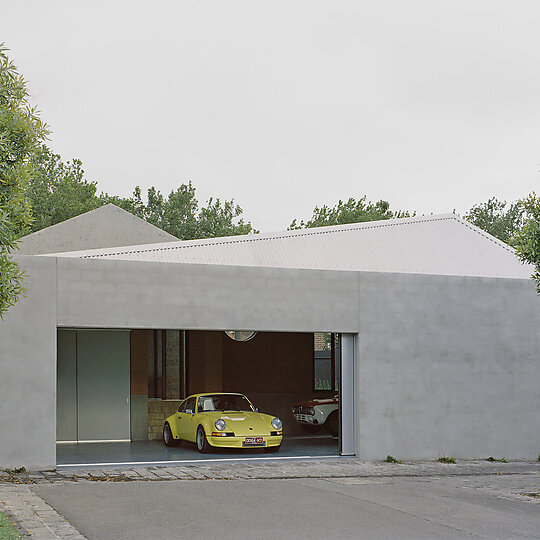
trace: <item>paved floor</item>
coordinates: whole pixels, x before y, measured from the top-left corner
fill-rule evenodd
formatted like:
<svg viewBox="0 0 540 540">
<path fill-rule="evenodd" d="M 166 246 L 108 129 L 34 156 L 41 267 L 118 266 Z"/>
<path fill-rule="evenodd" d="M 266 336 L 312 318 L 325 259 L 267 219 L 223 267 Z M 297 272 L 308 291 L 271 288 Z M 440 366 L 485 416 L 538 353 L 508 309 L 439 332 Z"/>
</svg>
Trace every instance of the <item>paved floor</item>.
<svg viewBox="0 0 540 540">
<path fill-rule="evenodd" d="M 162 466 L 68 467 L 55 471 L 28 472 L 0 471 L 0 509 L 19 521 L 22 533 L 31 529 L 34 538 L 53 539 L 81 538 L 81 531 L 89 538 L 277 538 L 463 538 L 473 536 L 492 538 L 540 538 L 540 462 L 517 461 L 506 463 L 491 463 L 484 460 L 459 461 L 455 464 L 442 464 L 435 461 L 409 462 L 394 464 L 341 457 L 320 457 L 315 459 L 223 460 Z"/>
<path fill-rule="evenodd" d="M 505 498 L 502 494 L 538 489 L 540 475 L 484 476 L 411 478 L 395 477 L 377 478 L 205 481 L 57 484 L 32 486 L 32 490 L 77 528 L 89 540 L 95 539 L 242 538 L 316 539 L 321 538 L 399 538 L 403 539 L 446 538 L 540 538 L 540 505 L 525 499 Z"/>
<path fill-rule="evenodd" d="M 57 465 L 84 465 L 134 463 L 139 464 L 157 462 L 182 462 L 188 460 L 226 459 L 265 456 L 264 449 L 248 449 L 239 451 L 230 449 L 217 449 L 209 454 L 200 454 L 194 444 L 184 442 L 178 447 L 167 448 L 161 441 L 141 441 L 137 442 L 113 443 L 103 443 L 57 444 Z M 279 451 L 275 456 L 282 457 L 305 457 L 336 456 L 338 452 L 338 441 L 327 434 L 322 436 L 294 437 L 285 438 Z"/>
</svg>

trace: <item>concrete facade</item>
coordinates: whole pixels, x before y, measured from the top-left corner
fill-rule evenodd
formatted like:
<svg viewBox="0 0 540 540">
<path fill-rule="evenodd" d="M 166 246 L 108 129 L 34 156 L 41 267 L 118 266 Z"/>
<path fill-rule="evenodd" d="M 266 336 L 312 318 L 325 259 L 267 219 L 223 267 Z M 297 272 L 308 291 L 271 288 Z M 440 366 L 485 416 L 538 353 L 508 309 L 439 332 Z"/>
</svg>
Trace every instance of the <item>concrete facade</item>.
<svg viewBox="0 0 540 540">
<path fill-rule="evenodd" d="M 388 453 L 409 458 L 436 458 L 439 454 L 467 457 L 497 456 L 535 458 L 540 449 L 537 410 L 540 399 L 540 329 L 540 303 L 531 280 L 416 275 L 343 271 L 245 267 L 49 257 L 17 257 L 28 273 L 27 294 L 0 325 L 0 467 L 54 468 L 55 462 L 56 341 L 57 327 L 84 328 L 223 330 L 227 329 L 300 332 L 329 331 L 355 334 L 354 399 L 357 455 L 364 459 L 383 459 Z"/>
<path fill-rule="evenodd" d="M 356 365 L 357 454 L 364 459 L 380 459 L 388 454 L 413 459 L 447 456 L 474 458 L 496 455 L 502 457 L 536 459 L 540 451 L 540 435 L 538 416 L 540 396 L 540 302 L 531 280 L 517 280 L 386 274 L 366 274 L 360 276 L 358 303 L 359 307 L 359 330 Z"/>
<path fill-rule="evenodd" d="M 32 255 L 98 248 L 144 244 L 155 242 L 164 242 L 179 241 L 176 237 L 118 207 L 113 204 L 108 204 L 98 208 L 28 235 L 19 240 L 19 253 L 25 255 Z"/>
</svg>

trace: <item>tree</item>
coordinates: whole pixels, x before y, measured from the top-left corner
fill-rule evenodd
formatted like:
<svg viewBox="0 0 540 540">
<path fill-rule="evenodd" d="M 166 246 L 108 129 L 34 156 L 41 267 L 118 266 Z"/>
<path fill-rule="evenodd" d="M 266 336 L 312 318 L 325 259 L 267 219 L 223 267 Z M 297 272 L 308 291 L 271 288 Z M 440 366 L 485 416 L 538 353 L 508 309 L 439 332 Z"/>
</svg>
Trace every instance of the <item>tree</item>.
<svg viewBox="0 0 540 540">
<path fill-rule="evenodd" d="M 474 206 L 465 214 L 464 219 L 506 243 L 512 245 L 512 239 L 521 228 L 523 221 L 523 209 L 519 202 L 510 204 L 506 211 L 507 201 L 500 201 L 493 197 L 486 202 Z"/>
<path fill-rule="evenodd" d="M 77 159 L 64 163 L 59 155 L 55 154 L 45 145 L 41 145 L 31 158 L 30 162 L 33 168 L 33 174 L 28 186 L 27 196 L 32 208 L 33 220 L 30 232 L 37 231 L 101 206 L 104 202 L 96 195 L 97 183 L 85 180 L 81 161 Z"/>
<path fill-rule="evenodd" d="M 518 203 L 523 213 L 523 223 L 520 229 L 515 235 L 513 239 L 513 244 L 516 249 L 516 253 L 519 259 L 524 263 L 528 263 L 535 266 L 535 271 L 531 277 L 536 283 L 537 292 L 540 294 L 540 197 L 533 192 Z"/>
<path fill-rule="evenodd" d="M 12 253 L 16 246 L 16 239 L 21 231 L 28 230 L 31 222 L 30 207 L 26 197 L 27 184 L 32 174 L 31 156 L 48 133 L 47 127 L 40 119 L 36 110 L 29 105 L 26 83 L 22 75 L 18 74 L 16 66 L 9 59 L 3 42 L 0 46 L 0 319 L 16 303 L 23 291 L 23 278 L 24 274 L 19 266 L 12 258 Z"/>
<path fill-rule="evenodd" d="M 19 236 L 45 228 L 106 204 L 112 203 L 155 225 L 181 239 L 192 239 L 255 233 L 251 223 L 243 221 L 240 217 L 243 212 L 241 207 L 232 200 L 222 202 L 218 199 L 210 198 L 206 206 L 199 210 L 195 187 L 189 182 L 172 191 L 167 198 L 153 186 L 148 189 L 146 203 L 143 199 L 140 187 L 135 188 L 131 197 L 125 198 L 105 193 L 97 194 L 97 182 L 85 180 L 81 160 L 75 159 L 64 163 L 61 157 L 42 144 L 32 156 L 30 161 L 34 171 L 27 188 L 27 195 L 32 208 L 33 222 L 31 227 L 18 228 Z"/>
<path fill-rule="evenodd" d="M 289 227 L 289 230 L 354 223 L 405 217 L 411 217 L 410 213 L 406 211 L 399 211 L 395 212 L 390 210 L 390 205 L 387 201 L 381 200 L 375 203 L 368 201 L 366 196 L 362 196 L 358 201 L 351 197 L 345 202 L 339 200 L 338 204 L 331 208 L 325 205 L 320 208 L 315 206 L 312 217 L 308 222 L 302 221 L 298 224 L 295 218 Z"/>
<path fill-rule="evenodd" d="M 131 211 L 140 217 L 179 238 L 185 240 L 257 233 L 250 222 L 245 222 L 240 217 L 243 212 L 242 208 L 232 200 L 222 202 L 218 199 L 210 198 L 204 207 L 199 210 L 199 205 L 196 195 L 196 189 L 189 181 L 188 184 L 183 184 L 175 190 L 166 198 L 154 187 L 148 188 L 146 205 L 141 199 L 140 187 L 136 187 L 133 195 L 130 199 L 118 201 L 120 206 L 127 210 Z"/>
</svg>

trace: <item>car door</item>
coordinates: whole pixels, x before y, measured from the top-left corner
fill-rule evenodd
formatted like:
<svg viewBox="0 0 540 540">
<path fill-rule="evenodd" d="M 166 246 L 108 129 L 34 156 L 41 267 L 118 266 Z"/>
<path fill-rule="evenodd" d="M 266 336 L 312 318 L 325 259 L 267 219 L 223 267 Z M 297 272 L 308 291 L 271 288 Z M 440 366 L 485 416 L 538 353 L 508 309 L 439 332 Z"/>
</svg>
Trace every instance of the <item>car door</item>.
<svg viewBox="0 0 540 540">
<path fill-rule="evenodd" d="M 193 422 L 194 415 L 195 411 L 195 407 L 196 397 L 189 397 L 185 402 L 185 406 L 183 410 L 179 410 L 177 414 L 178 422 L 178 429 L 180 438 L 186 440 L 193 442 L 195 441 L 196 434 L 194 433 Z"/>
</svg>

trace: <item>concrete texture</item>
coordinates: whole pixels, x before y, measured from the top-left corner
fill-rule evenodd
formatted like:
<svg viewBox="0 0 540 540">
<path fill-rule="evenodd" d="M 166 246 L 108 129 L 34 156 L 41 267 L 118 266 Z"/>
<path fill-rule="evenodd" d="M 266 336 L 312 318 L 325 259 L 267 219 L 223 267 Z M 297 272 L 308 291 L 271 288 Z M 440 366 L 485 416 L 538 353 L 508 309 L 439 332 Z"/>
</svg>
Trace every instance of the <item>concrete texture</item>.
<svg viewBox="0 0 540 540">
<path fill-rule="evenodd" d="M 115 538 L 119 539 L 188 537 L 193 538 L 356 538 L 390 538 L 413 539 L 452 538 L 538 538 L 540 523 L 538 505 L 525 499 L 511 500 L 500 496 L 500 488 L 508 486 L 508 491 L 528 491 L 539 481 L 537 477 L 500 477 L 495 480 L 475 477 L 347 479 L 244 480 L 192 482 L 174 480 L 167 482 L 130 482 L 116 483 L 102 482 L 68 483 L 33 486 L 33 491 L 73 524 L 88 539 Z"/>
<path fill-rule="evenodd" d="M 32 255 L 120 246 L 146 244 L 156 242 L 162 242 L 179 241 L 174 236 L 112 204 L 108 204 L 21 238 L 19 245 L 20 255 Z"/>
<path fill-rule="evenodd" d="M 18 257 L 29 273 L 27 298 L 7 314 L 5 322 L 0 323 L 1 467 L 53 468 L 55 458 L 56 326 L 96 328 L 242 329 L 264 331 L 332 331 L 356 334 L 355 393 L 356 451 L 361 458 L 374 459 L 391 454 L 419 459 L 448 455 L 462 457 L 499 456 L 528 458 L 537 457 L 540 445 L 537 411 L 540 400 L 540 324 L 540 301 L 530 280 L 262 268 L 43 257 Z"/>
<path fill-rule="evenodd" d="M 356 301 L 358 282 L 357 273 L 349 272 L 239 267 L 190 264 L 179 264 L 63 258 L 58 258 L 58 326 L 69 326 L 109 328 L 136 328 L 221 330 L 236 329 L 267 331 L 358 331 L 358 307 Z"/>
<path fill-rule="evenodd" d="M 24 466 L 28 468 L 55 468 L 56 430 L 56 260 L 51 258 L 21 257 L 17 260 L 22 263 L 26 273 L 24 284 L 26 288 L 25 296 L 8 312 L 0 323 L 0 468 Z"/>
<path fill-rule="evenodd" d="M 357 417 L 357 453 L 363 459 L 377 459 L 388 454 L 417 459 L 436 458 L 441 455 L 465 458 L 494 455 L 510 458 L 536 458 L 540 450 L 540 432 L 538 428 L 538 405 L 540 401 L 540 365 L 537 360 L 540 349 L 540 303 L 531 281 L 403 275 L 362 274 L 359 285 L 359 333 L 357 341 L 356 404 Z"/>
</svg>

